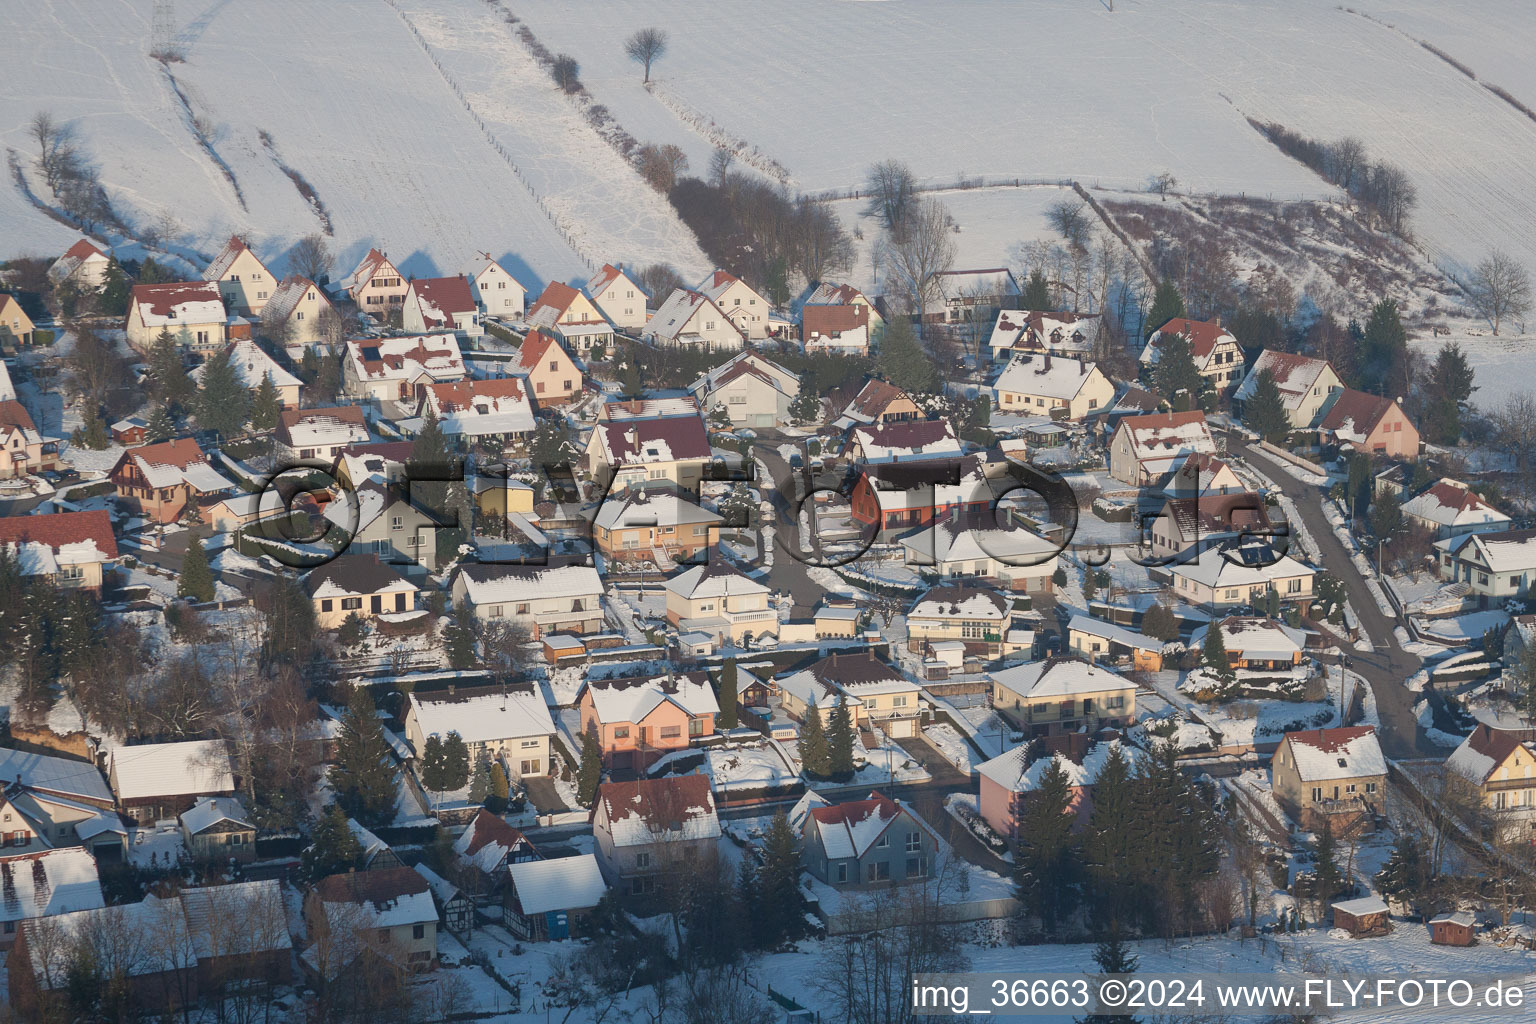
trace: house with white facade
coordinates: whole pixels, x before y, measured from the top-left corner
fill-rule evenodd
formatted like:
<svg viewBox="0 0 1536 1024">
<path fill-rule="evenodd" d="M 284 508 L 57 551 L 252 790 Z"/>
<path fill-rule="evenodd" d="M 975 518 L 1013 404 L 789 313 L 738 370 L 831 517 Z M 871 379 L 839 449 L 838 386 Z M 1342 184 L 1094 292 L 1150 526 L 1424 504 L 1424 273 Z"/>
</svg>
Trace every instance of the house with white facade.
<svg viewBox="0 0 1536 1024">
<path fill-rule="evenodd" d="M 800 389 L 800 377 L 754 351 L 744 350 L 696 380 L 688 387 L 706 413 L 723 410 L 733 426 L 768 427 L 784 425 L 789 422 L 789 410 Z"/>
<path fill-rule="evenodd" d="M 771 303 L 758 292 L 727 271 L 716 269 L 695 290 L 708 298 L 742 334 L 747 340 L 765 339 L 769 333 L 769 318 L 772 311 Z"/>
<path fill-rule="evenodd" d="M 1527 598 L 1536 579 L 1536 530 L 1528 530 L 1460 534 L 1435 543 L 1439 576 L 1450 581 L 1466 583 L 1471 597 L 1484 606 L 1498 606 L 1513 598 Z"/>
<path fill-rule="evenodd" d="M 717 304 L 702 292 L 678 287 L 661 305 L 642 330 L 642 337 L 658 346 L 728 351 L 743 349 L 747 336 L 739 325 L 727 317 Z"/>
<path fill-rule="evenodd" d="M 994 361 L 1005 361 L 1018 352 L 1046 352 L 1083 358 L 1091 358 L 1101 329 L 1101 317 L 1097 314 L 1045 311 L 1027 311 L 1004 309 L 998 312 L 988 344 Z"/>
<path fill-rule="evenodd" d="M 370 339 L 348 340 L 343 355 L 343 390 L 347 397 L 358 400 L 418 402 L 427 383 L 462 380 L 467 374 L 455 334 L 445 333 Z"/>
<path fill-rule="evenodd" d="M 421 278 L 410 281 L 402 307 L 402 325 L 407 332 L 424 333 L 439 331 L 455 331 L 472 338 L 483 334 L 478 306 L 468 279 L 455 277 Z"/>
<path fill-rule="evenodd" d="M 280 414 L 279 425 L 275 432 L 275 440 L 285 448 L 290 458 L 301 459 L 318 459 L 329 463 L 350 445 L 366 443 L 370 438 L 366 420 L 360 406 L 341 406 L 337 407 L 302 409 L 286 409 Z"/>
<path fill-rule="evenodd" d="M 1323 407 L 1334 393 L 1343 389 L 1343 382 L 1327 360 L 1274 350 L 1266 349 L 1260 355 L 1232 397 L 1234 407 L 1240 415 L 1244 404 L 1252 398 L 1260 372 L 1267 370 L 1272 374 L 1280 392 L 1292 429 L 1303 430 L 1315 423 Z"/>
<path fill-rule="evenodd" d="M 1202 411 L 1193 410 L 1185 412 L 1163 413 L 1124 417 L 1117 423 L 1109 445 L 1110 476 L 1138 488 L 1156 484 L 1181 467 L 1189 456 L 1216 454 L 1217 448 Z"/>
<path fill-rule="evenodd" d="M 535 683 L 509 683 L 501 685 L 473 687 L 454 687 L 444 691 L 410 693 L 404 724 L 406 737 L 419 759 L 430 736 L 446 739 L 450 732 L 457 732 L 467 745 L 472 765 L 483 756 L 502 763 L 511 778 L 546 775 L 551 771 L 550 744 L 555 728 L 549 710 Z"/>
<path fill-rule="evenodd" d="M 605 879 L 612 885 L 623 885 L 634 897 L 653 893 L 661 879 L 691 863 L 702 862 L 718 841 L 721 831 L 708 775 L 696 774 L 600 784 L 591 819 L 598 861 Z"/>
<path fill-rule="evenodd" d="M 1185 602 L 1213 611 L 1229 609 L 1240 605 L 1261 606 L 1271 589 L 1277 592 L 1282 602 L 1308 605 L 1314 597 L 1314 581 L 1317 570 L 1277 551 L 1267 543 L 1239 542 L 1203 549 L 1196 558 L 1168 566 L 1173 593 Z"/>
<path fill-rule="evenodd" d="M 279 283 L 263 309 L 260 334 L 282 345 L 291 358 L 301 359 L 305 349 L 317 345 L 330 345 L 340 341 L 340 315 L 324 290 L 309 279 L 299 275 L 289 275 Z"/>
<path fill-rule="evenodd" d="M 945 580 L 968 577 L 992 579 L 1008 589 L 1030 592 L 1050 592 L 1062 545 L 1039 535 L 1012 517 L 1002 517 L 989 509 L 978 512 L 946 511 L 929 527 L 906 536 L 900 540 L 908 566 L 929 568 Z"/>
<path fill-rule="evenodd" d="M 371 248 L 353 271 L 343 282 L 344 290 L 361 312 L 382 320 L 391 313 L 401 309 L 407 290 L 406 281 L 400 272 L 380 250 Z"/>
<path fill-rule="evenodd" d="M 999 376 L 994 387 L 996 398 L 994 409 L 997 413 L 1027 416 L 1046 416 L 1075 422 L 1094 412 L 1107 408 L 1115 398 L 1115 387 L 1093 362 L 1063 357 L 1053 358 L 1049 350 L 1039 356 L 1027 352 L 1016 354 Z"/>
<path fill-rule="evenodd" d="M 83 293 L 97 292 L 105 285 L 107 272 L 112 259 L 88 240 L 81 238 L 48 268 L 47 276 L 56 289 L 68 283 Z"/>
<path fill-rule="evenodd" d="M 585 288 L 586 294 L 608 321 L 621 330 L 633 333 L 644 327 L 647 317 L 647 295 L 621 268 L 606 263 L 588 281 Z"/>
<path fill-rule="evenodd" d="M 1159 359 L 1160 347 L 1164 340 L 1175 335 L 1183 336 L 1188 342 L 1196 368 L 1218 393 L 1236 386 L 1244 376 L 1245 361 L 1237 339 L 1221 325 L 1220 317 L 1213 321 L 1197 321 L 1186 318 L 1176 318 L 1167 322 L 1151 335 L 1140 357 L 1142 366 L 1155 366 Z"/>
<path fill-rule="evenodd" d="M 231 236 L 221 251 L 203 272 L 202 279 L 217 285 L 220 294 L 230 310 L 243 315 L 261 315 L 277 284 L 277 279 L 239 236 Z"/>
<path fill-rule="evenodd" d="M 170 332 L 179 348 L 204 356 L 212 354 L 226 344 L 228 317 L 217 285 L 210 282 L 173 282 L 133 286 L 124 325 L 125 336 L 130 346 L 140 353 L 147 353 L 163 329 Z"/>
<path fill-rule="evenodd" d="M 613 344 L 615 334 L 613 326 L 588 296 L 575 288 L 558 281 L 550 281 L 528 312 L 527 321 L 531 327 L 557 332 L 573 350 L 585 356 L 597 347 L 607 348 Z"/>
<path fill-rule="evenodd" d="M 551 632 L 594 633 L 604 631 L 603 584 L 596 569 L 589 566 L 528 566 L 509 564 L 464 563 L 456 570 L 450 590 L 455 604 L 466 601 L 480 621 L 489 622 L 505 619 L 525 626 L 536 640 Z"/>
<path fill-rule="evenodd" d="M 279 402 L 286 410 L 298 407 L 301 381 L 282 367 L 252 339 L 244 338 L 232 342 L 227 350 L 230 366 L 239 382 L 254 394 L 260 387 L 264 378 L 270 380 L 275 388 Z M 207 363 L 194 367 L 190 375 L 194 382 L 201 383 Z"/>
<path fill-rule="evenodd" d="M 488 317 L 506 320 L 522 319 L 526 310 L 526 288 L 493 258 L 483 254 L 474 261 L 466 275 L 474 298 L 482 314 Z"/>
<path fill-rule="evenodd" d="M 1473 533 L 1494 533 L 1510 530 L 1512 519 L 1455 479 L 1443 478 L 1430 487 L 1402 504 L 1402 512 L 1406 518 L 1438 540 Z"/>
</svg>

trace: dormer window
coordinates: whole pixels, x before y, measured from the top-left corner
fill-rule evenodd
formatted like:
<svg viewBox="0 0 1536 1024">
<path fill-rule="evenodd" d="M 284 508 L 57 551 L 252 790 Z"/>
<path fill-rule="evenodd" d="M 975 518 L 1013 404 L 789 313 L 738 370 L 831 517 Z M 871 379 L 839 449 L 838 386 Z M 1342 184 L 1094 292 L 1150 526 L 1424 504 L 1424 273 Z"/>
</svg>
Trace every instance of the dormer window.
<svg viewBox="0 0 1536 1024">
<path fill-rule="evenodd" d="M 1338 766 L 1342 768 L 1347 767 L 1345 758 L 1338 758 L 1337 761 Z"/>
</svg>

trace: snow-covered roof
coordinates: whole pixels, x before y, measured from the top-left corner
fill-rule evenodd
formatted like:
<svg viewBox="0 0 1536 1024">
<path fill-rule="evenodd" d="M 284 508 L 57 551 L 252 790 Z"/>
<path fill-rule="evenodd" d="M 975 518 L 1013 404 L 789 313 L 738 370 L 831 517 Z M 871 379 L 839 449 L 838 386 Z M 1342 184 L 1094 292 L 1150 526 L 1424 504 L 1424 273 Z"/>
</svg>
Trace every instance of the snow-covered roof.
<svg viewBox="0 0 1536 1024">
<path fill-rule="evenodd" d="M 1151 335 L 1140 357 L 1140 363 L 1155 365 L 1160 357 L 1160 345 L 1166 335 L 1181 335 L 1188 340 L 1195 364 L 1200 369 L 1205 369 L 1211 356 L 1218 346 L 1226 341 L 1237 345 L 1237 339 L 1217 321 L 1196 321 L 1185 318 L 1176 318 L 1170 320 Z"/>
<path fill-rule="evenodd" d="M 1079 632 L 1121 644 L 1134 650 L 1162 651 L 1165 642 L 1140 633 L 1133 629 L 1081 614 L 1074 614 L 1068 624 L 1068 632 Z"/>
<path fill-rule="evenodd" d="M 1204 413 L 1197 409 L 1185 412 L 1163 413 L 1124 417 L 1117 423 L 1116 433 L 1125 432 L 1132 455 L 1139 461 L 1196 453 L 1213 454 L 1217 449 L 1207 424 Z"/>
<path fill-rule="evenodd" d="M 311 599 L 319 599 L 390 593 L 415 593 L 420 589 L 373 553 L 342 555 L 310 571 L 305 577 L 304 586 Z"/>
<path fill-rule="evenodd" d="M 609 396 L 598 408 L 598 422 L 614 422 L 684 416 L 698 417 L 701 410 L 696 399 L 689 394 L 663 397 L 649 397 L 637 399 L 622 399 L 616 396 Z"/>
<path fill-rule="evenodd" d="M 412 693 L 408 699 L 424 736 L 444 738 L 451 732 L 457 732 L 468 743 L 481 743 L 516 738 L 547 736 L 554 732 L 554 725 L 546 705 L 533 685 L 512 683 L 505 686 L 460 689 L 451 695 L 440 692 L 428 694 Z"/>
<path fill-rule="evenodd" d="M 217 282 L 224 278 L 229 272 L 242 253 L 248 253 L 262 269 L 267 269 L 248 247 L 245 240 L 236 235 L 231 235 L 221 251 L 207 267 L 202 276 L 204 281 Z"/>
<path fill-rule="evenodd" d="M 390 850 L 390 846 L 374 833 L 353 818 L 349 817 L 345 820 L 349 830 L 358 842 L 363 852 L 362 862 L 366 866 L 378 855 Z"/>
<path fill-rule="evenodd" d="M 666 581 L 665 589 L 686 599 L 719 598 L 770 593 L 770 588 L 748 576 L 730 564 L 722 561 L 717 561 L 704 565 L 694 566 L 684 570 Z"/>
<path fill-rule="evenodd" d="M 125 452 L 122 458 L 133 463 L 150 486 L 157 488 L 171 488 L 185 483 L 197 492 L 206 493 L 234 489 L 235 484 L 222 476 L 209 464 L 206 457 L 194 440 L 186 437 L 174 440 L 148 445 Z"/>
<path fill-rule="evenodd" d="M 1061 356 L 1053 359 L 1049 352 L 1041 356 L 1026 352 L 1014 355 L 996 381 L 995 390 L 1000 393 L 1007 392 L 1059 400 L 1070 400 L 1076 397 L 1088 383 L 1096 370 L 1096 363 Z"/>
<path fill-rule="evenodd" d="M 701 292 L 685 288 L 676 288 L 645 324 L 644 333 L 647 337 L 658 337 L 676 342 L 686 334 L 699 334 L 699 328 L 691 325 L 700 315 L 717 317 L 716 324 L 719 329 L 729 329 L 741 335 L 741 330 L 726 316 L 709 296 Z"/>
<path fill-rule="evenodd" d="M 106 562 L 117 558 L 119 554 L 109 515 L 105 510 L 86 510 L 75 512 L 58 512 L 42 515 L 20 515 L 0 517 L 0 547 L 10 550 L 17 557 L 23 574 L 51 576 L 64 567 Z"/>
<path fill-rule="evenodd" d="M 498 870 L 509 858 L 524 859 L 538 856 L 534 846 L 521 831 L 508 824 L 504 819 L 482 807 L 454 843 L 452 848 L 460 860 L 487 874 Z"/>
<path fill-rule="evenodd" d="M 599 721 L 605 724 L 641 722 L 658 707 L 667 703 L 675 705 L 691 716 L 718 714 L 720 710 L 714 690 L 705 672 L 694 672 L 643 678 L 589 680 L 583 683 L 583 689 L 590 695 Z"/>
<path fill-rule="evenodd" d="M 1446 760 L 1446 768 L 1479 785 L 1483 784 L 1495 770 L 1520 751 L 1536 760 L 1536 751 L 1522 741 L 1518 733 L 1493 728 L 1481 722 L 1477 727 L 1452 753 Z"/>
<path fill-rule="evenodd" d="M 274 387 L 299 386 L 301 381 L 282 367 L 253 340 L 247 338 L 234 341 L 227 349 L 231 368 L 242 385 L 254 391 L 260 384 L 263 377 L 271 378 Z M 208 363 L 202 363 L 189 374 L 193 380 L 201 383 Z"/>
<path fill-rule="evenodd" d="M 1327 360 L 1276 350 L 1264 349 L 1233 396 L 1233 401 L 1245 401 L 1252 398 L 1260 371 L 1268 370 L 1273 376 L 1287 409 L 1296 409 L 1313 388 L 1322 387 L 1321 378 L 1331 368 Z"/>
<path fill-rule="evenodd" d="M 470 602 L 475 605 L 569 597 L 599 597 L 603 591 L 603 585 L 595 567 L 574 565 L 550 567 L 469 563 L 461 566 L 459 570 Z"/>
<path fill-rule="evenodd" d="M 459 897 L 461 892 L 459 888 L 424 864 L 416 864 L 413 869 L 425 879 L 436 901 L 441 905 L 446 905 Z"/>
<path fill-rule="evenodd" d="M 324 290 L 308 278 L 301 275 L 288 275 L 278 284 L 262 309 L 261 318 L 264 324 L 280 324 L 288 320 L 302 299 L 309 293 L 313 293 L 316 300 L 334 311 L 334 307 Z"/>
<path fill-rule="evenodd" d="M 1326 407 L 1318 424 L 1318 430 L 1325 435 L 1331 434 L 1338 441 L 1363 444 L 1375 430 L 1382 420 L 1398 404 L 1389 398 L 1347 388 L 1336 392 L 1332 402 Z"/>
<path fill-rule="evenodd" d="M 856 446 L 866 460 L 887 460 L 898 457 L 932 457 L 957 456 L 963 453 L 963 445 L 948 420 L 911 420 L 891 422 L 878 426 L 858 426 L 853 429 L 850 447 Z"/>
<path fill-rule="evenodd" d="M 235 788 L 226 741 L 215 739 L 125 746 L 114 749 L 111 754 L 109 774 L 115 781 L 117 798 L 124 800 L 230 792 Z"/>
<path fill-rule="evenodd" d="M 1237 653 L 1248 659 L 1263 660 L 1289 660 L 1305 648 L 1305 633 L 1276 620 L 1263 617 L 1241 616 L 1229 616 L 1218 623 L 1225 649 L 1230 653 Z M 1196 648 L 1202 647 L 1209 627 L 1201 627 L 1191 636 L 1190 646 Z"/>
<path fill-rule="evenodd" d="M 859 858 L 869 851 L 890 826 L 905 813 L 908 819 L 932 834 L 932 830 L 902 802 L 872 791 L 867 798 L 809 808 L 805 824 L 807 834 L 814 828 L 828 859 Z"/>
<path fill-rule="evenodd" d="M 331 875 L 321 880 L 314 889 L 322 903 L 331 905 L 348 904 L 363 909 L 368 926 L 382 928 L 438 921 L 437 913 L 427 881 L 410 868 L 400 867 Z M 349 915 L 338 915 L 338 921 L 354 927 L 361 923 Z"/>
<path fill-rule="evenodd" d="M 913 558 L 932 559 L 939 565 L 992 558 L 1012 567 L 1049 565 L 1063 545 L 1038 535 L 1013 519 L 1000 522 L 991 509 L 978 512 L 954 514 L 928 529 L 901 539 L 900 544 L 908 550 Z"/>
<path fill-rule="evenodd" d="M 800 378 L 794 373 L 764 357 L 755 351 L 746 348 L 697 378 L 687 387 L 690 393 L 698 395 L 716 390 L 744 375 L 748 375 L 761 380 L 787 395 L 794 396 L 798 391 Z"/>
<path fill-rule="evenodd" d="M 12 383 L 7 366 L 4 362 L 0 362 L 0 402 L 16 401 L 17 394 Z"/>
<path fill-rule="evenodd" d="M 622 782 L 607 782 L 600 786 L 594 811 L 594 820 L 603 819 L 615 846 L 643 846 L 662 840 L 716 840 L 721 833 L 708 775 L 695 774 Z"/>
<path fill-rule="evenodd" d="M 1135 684 L 1115 673 L 1100 666 L 1072 658 L 1053 658 L 1042 662 L 1033 662 L 990 673 L 992 679 L 999 686 L 1025 699 L 1058 698 L 1105 692 L 1134 692 Z"/>
<path fill-rule="evenodd" d="M 181 327 L 226 323 L 227 315 L 217 285 L 211 282 L 169 283 L 135 285 L 132 289 L 132 303 L 144 325 L 149 328 L 168 327 L 173 333 Z"/>
<path fill-rule="evenodd" d="M 287 950 L 292 947 L 281 883 L 276 878 L 204 887 L 182 889 L 178 895 L 181 910 L 185 917 L 189 938 L 199 959 Z"/>
<path fill-rule="evenodd" d="M 703 523 L 717 523 L 723 521 L 720 515 L 670 492 L 640 490 L 623 497 L 610 497 L 602 503 L 594 520 L 594 526 L 607 530 L 626 529 L 650 526 L 675 526 Z"/>
<path fill-rule="evenodd" d="M 605 463 L 616 467 L 687 460 L 708 460 L 712 454 L 704 421 L 697 415 L 687 416 L 665 416 L 647 419 L 630 419 L 618 422 L 600 422 L 593 428 L 600 440 Z"/>
<path fill-rule="evenodd" d="M 335 407 L 300 409 L 286 409 L 281 412 L 277 435 L 290 448 L 325 448 L 343 445 L 367 443 L 369 435 L 365 416 L 360 406 Z"/>
<path fill-rule="evenodd" d="M 1520 574 L 1536 568 L 1536 530 L 1522 530 L 1518 531 L 1473 534 L 1468 544 L 1470 550 L 1463 549 L 1460 553 L 1461 558 L 1474 560 L 1488 567 L 1491 572 L 1502 574 Z"/>
<path fill-rule="evenodd" d="M 836 706 L 838 694 L 843 694 L 854 701 L 881 694 L 917 692 L 921 687 L 868 650 L 851 653 L 834 652 L 799 671 L 786 674 L 778 679 L 777 684 L 780 688 L 795 695 L 804 703 L 815 702 L 819 707 Z"/>
<path fill-rule="evenodd" d="M 83 848 L 69 847 L 0 858 L 0 886 L 4 892 L 4 899 L 0 901 L 0 922 L 14 922 L 99 908 L 104 905 L 95 858 Z"/>
<path fill-rule="evenodd" d="M 460 277 L 417 278 L 408 285 L 408 294 L 414 296 L 423 319 L 429 329 L 453 329 L 455 316 L 475 313 L 477 308 L 467 279 Z"/>
<path fill-rule="evenodd" d="M 89 762 L 45 755 L 0 746 L 0 786 L 8 787 L 17 782 L 26 789 L 96 802 L 112 803 L 112 793 L 97 767 Z"/>
<path fill-rule="evenodd" d="M 907 618 L 954 618 L 1003 620 L 1009 618 L 1009 604 L 1002 596 L 991 590 L 961 585 L 933 586 L 911 606 Z"/>
<path fill-rule="evenodd" d="M 384 338 L 351 340 L 346 343 L 346 358 L 356 379 L 370 381 L 412 381 L 424 374 L 435 380 L 456 380 L 464 377 L 465 371 L 462 355 L 455 334 L 443 333 Z"/>
<path fill-rule="evenodd" d="M 1358 917 L 1376 914 L 1389 914 L 1389 907 L 1380 897 L 1370 896 L 1331 903 L 1330 908 L 1337 911 L 1341 911 L 1353 917 Z"/>
<path fill-rule="evenodd" d="M 382 252 L 372 247 L 365 255 L 353 272 L 343 283 L 345 290 L 354 295 L 374 278 L 387 270 L 387 276 L 397 276 L 399 272 Z"/>
<path fill-rule="evenodd" d="M 1510 517 L 1499 511 L 1459 481 L 1443 478 L 1427 490 L 1402 504 L 1403 514 L 1443 527 L 1461 527 L 1510 522 Z"/>
<path fill-rule="evenodd" d="M 532 432 L 535 428 L 533 409 L 522 380 L 516 377 L 438 383 L 425 385 L 423 407 L 430 407 L 438 419 L 441 430 L 446 434 L 474 436 L 493 434 L 520 434 Z"/>
<path fill-rule="evenodd" d="M 1084 754 L 1081 764 L 1060 753 L 1038 757 L 1033 763 L 1026 763 L 1030 745 L 1022 744 L 976 766 L 979 774 L 1009 791 L 1016 793 L 1030 792 L 1039 788 L 1042 778 L 1053 762 L 1060 765 L 1072 787 L 1094 786 L 1112 751 L 1118 750 L 1133 768 L 1142 756 L 1139 750 L 1118 740 L 1093 743 Z"/>
<path fill-rule="evenodd" d="M 1174 575 L 1184 577 L 1196 583 L 1215 588 L 1244 588 L 1266 584 L 1276 580 L 1315 575 L 1316 570 L 1286 555 L 1276 555 L 1273 549 L 1261 543 L 1205 548 L 1196 560 L 1169 565 L 1168 570 Z"/>
<path fill-rule="evenodd" d="M 734 275 L 725 270 L 715 269 L 698 285 L 698 290 L 718 302 L 734 285 L 740 285 L 758 298 L 766 311 L 771 305 L 764 297 Z"/>
<path fill-rule="evenodd" d="M 70 278 L 86 263 L 106 263 L 110 258 L 88 240 L 82 238 L 72 245 L 48 270 L 48 278 L 56 285 Z"/>
<path fill-rule="evenodd" d="M 1429 924 L 1448 923 L 1470 928 L 1475 925 L 1475 915 L 1469 911 L 1456 911 L 1454 912 L 1444 912 L 1430 919 Z"/>
<path fill-rule="evenodd" d="M 509 865 L 511 881 L 516 891 L 518 903 L 523 913 L 530 915 L 553 911 L 587 909 L 597 906 L 608 890 L 595 855 L 588 853 L 559 859 L 526 861 Z"/>
<path fill-rule="evenodd" d="M 1342 728 L 1309 730 L 1285 734 L 1282 743 L 1288 743 L 1299 778 L 1304 782 L 1311 782 L 1386 775 L 1387 766 L 1373 726 L 1356 726 Z"/>
<path fill-rule="evenodd" d="M 204 796 L 180 816 L 182 827 L 191 835 L 196 835 L 215 825 L 226 821 L 248 828 L 253 827 L 242 803 L 238 798 L 230 796 Z"/>
</svg>

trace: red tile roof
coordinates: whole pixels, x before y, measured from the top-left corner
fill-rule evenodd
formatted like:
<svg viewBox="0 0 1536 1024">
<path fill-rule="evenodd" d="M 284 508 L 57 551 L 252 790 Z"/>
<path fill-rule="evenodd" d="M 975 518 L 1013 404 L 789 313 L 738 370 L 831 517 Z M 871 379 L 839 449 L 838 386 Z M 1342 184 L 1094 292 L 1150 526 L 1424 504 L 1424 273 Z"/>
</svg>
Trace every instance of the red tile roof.
<svg viewBox="0 0 1536 1024">
<path fill-rule="evenodd" d="M 1196 321 L 1185 318 L 1176 318 L 1170 320 L 1159 328 L 1158 333 L 1179 334 L 1187 338 L 1196 361 L 1202 363 L 1210 354 L 1219 339 L 1230 333 L 1218 322 Z"/>
<path fill-rule="evenodd" d="M 1355 740 L 1375 733 L 1374 726 L 1356 726 L 1326 729 L 1307 730 L 1285 734 L 1293 744 L 1299 744 L 1311 747 L 1330 754 L 1344 749 Z"/>
<path fill-rule="evenodd" d="M 83 260 L 93 255 L 107 255 L 87 239 L 80 239 L 65 252 L 64 257 L 79 260 Z"/>
<path fill-rule="evenodd" d="M 60 512 L 43 515 L 24 515 L 0 517 L 0 544 L 29 542 L 42 543 L 56 550 L 62 545 L 92 540 L 99 551 L 109 558 L 117 558 L 118 552 L 109 514 L 103 509 L 72 512 Z"/>
<path fill-rule="evenodd" d="M 884 821 L 892 819 L 899 813 L 899 805 L 893 800 L 873 790 L 868 798 L 824 806 L 811 808 L 809 813 L 818 823 L 830 825 L 841 824 L 853 825 L 861 822 L 874 815 Z"/>
<path fill-rule="evenodd" d="M 148 445 L 125 452 L 124 457 L 131 457 L 151 466 L 170 466 L 183 469 L 193 465 L 206 463 L 206 457 L 195 441 L 189 437 Z"/>
<path fill-rule="evenodd" d="M 706 428 L 702 419 L 696 415 L 637 419 L 600 423 L 595 429 L 604 430 L 607 448 L 614 463 L 622 465 L 632 457 L 640 455 L 647 443 L 659 441 L 666 443 L 672 461 L 692 459 L 709 459 L 711 455 Z"/>
<path fill-rule="evenodd" d="M 471 408 L 475 397 L 520 400 L 524 398 L 524 391 L 521 380 L 516 377 L 433 383 L 426 385 L 426 390 L 436 398 L 438 408 L 443 414 Z"/>
<path fill-rule="evenodd" d="M 360 904 L 367 902 L 379 904 L 404 896 L 429 892 L 429 887 L 425 878 L 409 867 L 400 867 L 353 872 L 328 876 L 315 885 L 315 890 L 322 902 L 333 903 L 350 902 Z"/>
<path fill-rule="evenodd" d="M 567 310 L 580 293 L 574 288 L 559 281 L 550 281 L 534 304 L 533 310 L 545 305 L 557 310 L 562 314 Z"/>
<path fill-rule="evenodd" d="M 713 814 L 715 806 L 709 777 L 701 774 L 621 782 L 609 782 L 601 784 L 594 810 L 600 805 L 606 806 L 609 822 L 623 820 L 635 813 L 654 831 L 674 831 L 685 820 L 704 814 Z"/>
<path fill-rule="evenodd" d="M 310 421 L 329 420 L 366 427 L 366 419 L 360 406 L 332 407 L 282 410 L 280 414 L 280 425 L 287 430 L 300 423 Z"/>
<path fill-rule="evenodd" d="M 834 336 L 848 330 L 852 330 L 869 323 L 869 306 L 846 304 L 809 305 L 802 307 L 801 340 L 808 340 L 815 334 Z"/>
<path fill-rule="evenodd" d="M 197 282 L 178 282 L 134 285 L 132 289 L 132 304 L 146 306 L 153 315 L 167 317 L 177 305 L 192 302 L 213 302 L 222 304 L 217 285 L 210 281 Z"/>
<path fill-rule="evenodd" d="M 1347 423 L 1352 424 L 1353 432 L 1365 437 L 1369 435 L 1396 403 L 1391 399 L 1352 389 L 1344 389 L 1337 396 L 1319 424 L 1319 429 L 1330 432 L 1338 430 Z"/>
<path fill-rule="evenodd" d="M 420 301 L 436 308 L 449 316 L 456 313 L 472 313 L 477 309 L 468 281 L 461 277 L 420 278 L 411 282 L 410 290 L 415 293 Z M 448 323 L 444 318 L 433 318 L 434 323 Z M 427 315 L 429 311 L 424 309 L 422 314 Z"/>
<path fill-rule="evenodd" d="M 551 348 L 555 349 L 566 362 L 573 362 L 555 337 L 550 333 L 540 329 L 534 329 L 527 334 L 519 350 L 517 358 L 513 365 L 523 370 L 532 370 L 544 361 Z"/>
<path fill-rule="evenodd" d="M 847 412 L 874 418 L 882 414 L 891 403 L 900 398 L 910 399 L 909 395 L 901 389 L 885 381 L 871 378 L 860 390 L 849 405 Z"/>
<path fill-rule="evenodd" d="M 508 824 L 503 818 L 483 808 L 478 811 L 467 830 L 472 836 L 462 853 L 471 858 L 485 847 L 493 843 L 499 844 L 510 852 L 514 850 L 521 844 L 533 849 L 533 845 L 522 832 Z"/>
<path fill-rule="evenodd" d="M 27 431 L 36 432 L 36 427 L 28 412 L 21 402 L 14 400 L 0 401 L 0 427 L 19 427 Z"/>
</svg>

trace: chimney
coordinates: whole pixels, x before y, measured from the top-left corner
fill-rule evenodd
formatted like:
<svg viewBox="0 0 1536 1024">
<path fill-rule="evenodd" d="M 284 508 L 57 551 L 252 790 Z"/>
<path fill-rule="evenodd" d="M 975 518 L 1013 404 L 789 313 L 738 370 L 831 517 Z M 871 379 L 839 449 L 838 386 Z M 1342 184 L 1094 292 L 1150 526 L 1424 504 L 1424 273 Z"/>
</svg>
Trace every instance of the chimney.
<svg viewBox="0 0 1536 1024">
<path fill-rule="evenodd" d="M 1214 319 L 1215 326 L 1221 327 L 1222 322 L 1220 314 L 1217 314 Z"/>
<path fill-rule="evenodd" d="M 1042 372 L 1049 373 L 1051 368 L 1051 353 L 1049 349 L 1047 349 L 1044 354 Z"/>
<path fill-rule="evenodd" d="M 1086 376 L 1087 372 L 1087 363 L 1085 359 L 1079 359 L 1080 373 L 1081 376 Z"/>
<path fill-rule="evenodd" d="M 447 692 L 450 697 L 455 694 L 455 684 L 450 683 L 447 688 Z"/>
</svg>

